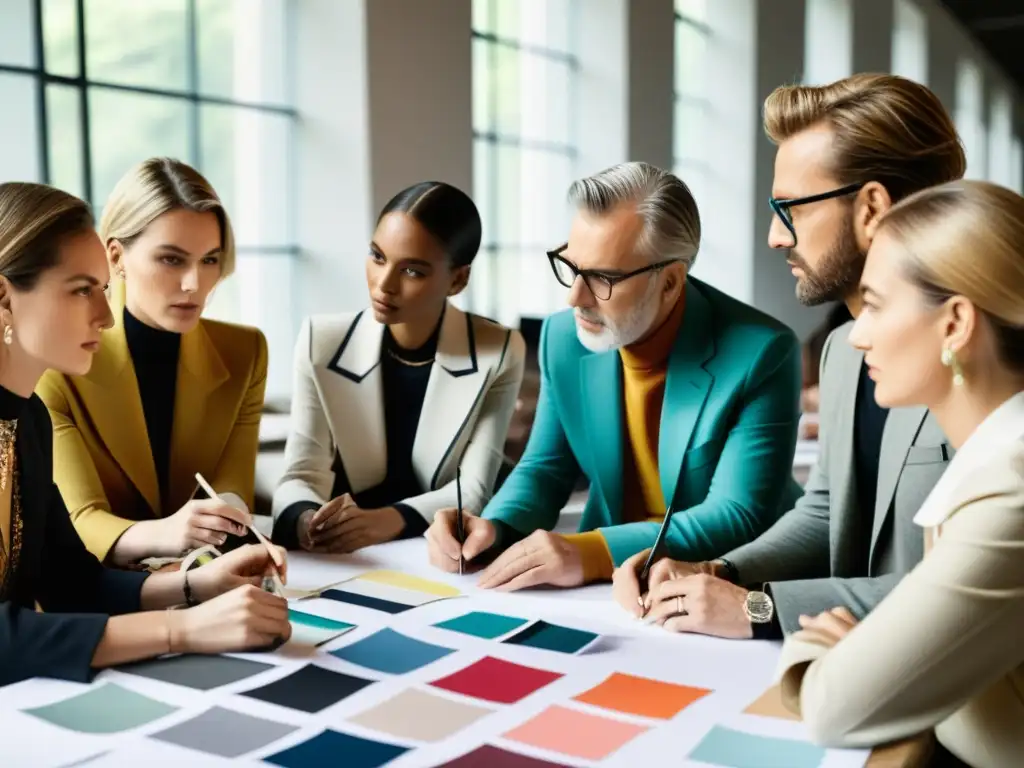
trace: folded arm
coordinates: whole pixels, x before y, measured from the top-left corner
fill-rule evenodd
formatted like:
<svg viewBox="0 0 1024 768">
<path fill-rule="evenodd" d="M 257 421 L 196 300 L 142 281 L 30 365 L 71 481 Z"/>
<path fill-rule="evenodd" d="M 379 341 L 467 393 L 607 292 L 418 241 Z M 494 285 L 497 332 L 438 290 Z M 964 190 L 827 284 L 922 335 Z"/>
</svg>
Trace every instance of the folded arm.
<svg viewBox="0 0 1024 768">
<path fill-rule="evenodd" d="M 816 742 L 835 747 L 863 747 L 900 739 L 934 727 L 1021 664 L 1020 639 L 1024 632 L 1024 503 L 1019 489 L 976 499 L 948 520 L 934 548 L 885 600 L 831 650 L 795 636 L 787 640 L 780 666 L 784 699 L 790 707 L 801 713 Z"/>
</svg>

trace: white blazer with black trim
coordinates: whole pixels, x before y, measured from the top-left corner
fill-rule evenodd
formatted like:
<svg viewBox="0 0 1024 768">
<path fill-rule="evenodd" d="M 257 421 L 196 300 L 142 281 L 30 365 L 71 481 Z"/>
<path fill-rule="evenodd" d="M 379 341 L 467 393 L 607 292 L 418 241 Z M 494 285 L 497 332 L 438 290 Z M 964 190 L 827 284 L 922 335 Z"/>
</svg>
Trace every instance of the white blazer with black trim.
<svg viewBox="0 0 1024 768">
<path fill-rule="evenodd" d="M 285 451 L 286 470 L 273 496 L 272 511 L 275 522 L 283 511 L 297 502 L 308 501 L 322 504 L 329 500 L 336 475 L 332 468 L 337 454 L 355 494 L 383 483 L 387 469 L 387 451 L 380 362 L 384 328 L 367 310 L 356 313 L 311 316 L 304 321 L 296 345 L 291 425 Z M 450 305 L 445 310 L 411 455 L 413 467 L 425 494 L 401 500 L 430 522 L 439 509 L 456 506 L 456 469 L 460 466 L 464 510 L 479 513 L 489 499 L 503 458 L 503 449 L 524 373 L 525 344 L 520 333 Z"/>
</svg>

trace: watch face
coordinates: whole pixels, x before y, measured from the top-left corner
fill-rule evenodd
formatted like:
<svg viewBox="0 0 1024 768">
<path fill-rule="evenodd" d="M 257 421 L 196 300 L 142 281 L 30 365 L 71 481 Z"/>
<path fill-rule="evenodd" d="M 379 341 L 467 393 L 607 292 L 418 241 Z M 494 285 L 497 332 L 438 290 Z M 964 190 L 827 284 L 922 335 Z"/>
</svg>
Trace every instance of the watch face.
<svg viewBox="0 0 1024 768">
<path fill-rule="evenodd" d="M 758 591 L 752 591 L 748 593 L 746 603 L 746 610 L 751 621 L 759 623 L 765 623 L 770 621 L 772 617 L 774 608 L 772 600 L 766 593 Z"/>
</svg>

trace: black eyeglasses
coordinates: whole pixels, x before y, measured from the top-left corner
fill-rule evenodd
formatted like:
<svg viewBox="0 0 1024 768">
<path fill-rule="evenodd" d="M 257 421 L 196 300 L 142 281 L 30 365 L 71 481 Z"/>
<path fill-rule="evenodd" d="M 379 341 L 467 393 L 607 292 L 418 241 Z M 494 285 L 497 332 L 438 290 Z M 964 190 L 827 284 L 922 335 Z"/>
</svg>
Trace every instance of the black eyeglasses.
<svg viewBox="0 0 1024 768">
<path fill-rule="evenodd" d="M 855 183 L 831 191 L 804 197 L 787 199 L 770 197 L 769 203 L 774 213 L 778 216 L 793 238 L 793 248 L 797 243 L 797 235 L 790 212 L 791 207 L 818 202 L 839 197 L 859 191 L 866 183 Z"/>
<path fill-rule="evenodd" d="M 669 265 L 684 260 L 676 258 L 661 261 L 626 273 L 622 273 L 588 269 L 580 269 L 561 255 L 567 247 L 567 242 L 558 248 L 547 253 L 553 271 L 558 282 L 566 288 L 572 288 L 577 277 L 582 278 L 589 291 L 599 300 L 609 300 L 614 286 L 630 278 L 659 270 Z"/>
</svg>

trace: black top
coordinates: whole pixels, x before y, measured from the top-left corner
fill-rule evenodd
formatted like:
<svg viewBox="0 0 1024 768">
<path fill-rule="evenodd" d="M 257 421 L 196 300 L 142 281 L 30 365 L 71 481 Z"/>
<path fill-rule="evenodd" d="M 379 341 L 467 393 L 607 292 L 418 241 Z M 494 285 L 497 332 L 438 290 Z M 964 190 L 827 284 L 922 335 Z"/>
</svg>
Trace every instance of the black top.
<svg viewBox="0 0 1024 768">
<path fill-rule="evenodd" d="M 402 514 L 406 525 L 399 538 L 411 538 L 422 535 L 427 530 L 427 522 L 416 510 L 401 501 L 426 492 L 417 478 L 412 465 L 412 452 L 433 360 L 436 353 L 441 322 L 431 338 L 417 350 L 406 350 L 399 347 L 389 329 L 385 328 L 381 356 L 381 382 L 384 405 L 385 432 L 387 449 L 387 469 L 385 478 L 378 486 L 353 494 L 353 499 L 360 508 L 367 509 L 394 507 Z M 273 537 L 276 542 L 288 548 L 298 548 L 297 522 L 300 515 L 307 510 L 320 508 L 316 501 L 295 502 L 281 512 L 275 523 Z M 336 452 L 332 469 L 336 475 L 330 498 L 353 492 L 340 456 Z"/>
<path fill-rule="evenodd" d="M 154 328 L 137 319 L 125 307 L 123 318 L 126 339 L 136 375 L 152 454 L 157 474 L 161 499 L 167 500 L 171 440 L 181 335 L 175 332 Z"/>
<path fill-rule="evenodd" d="M 875 383 L 868 375 L 867 365 L 862 365 L 859 379 L 855 411 L 854 440 L 855 486 L 858 514 L 856 518 L 856 575 L 869 576 L 868 568 L 879 472 L 879 455 L 885 423 L 888 415 L 888 410 L 881 407 L 875 402 Z"/>
<path fill-rule="evenodd" d="M 18 490 L 21 502 L 20 527 L 12 515 L 12 531 L 20 530 L 10 541 L 7 568 L 0 591 L 0 686 L 38 676 L 86 682 L 92 677 L 91 661 L 110 615 L 139 611 L 142 584 L 147 574 L 107 569 L 87 550 L 72 525 L 66 506 L 53 482 L 52 424 L 46 407 L 36 395 L 26 400 L 0 387 L 0 419 L 18 418 L 16 445 Z M 45 612 L 36 613 L 36 601 Z"/>
</svg>

